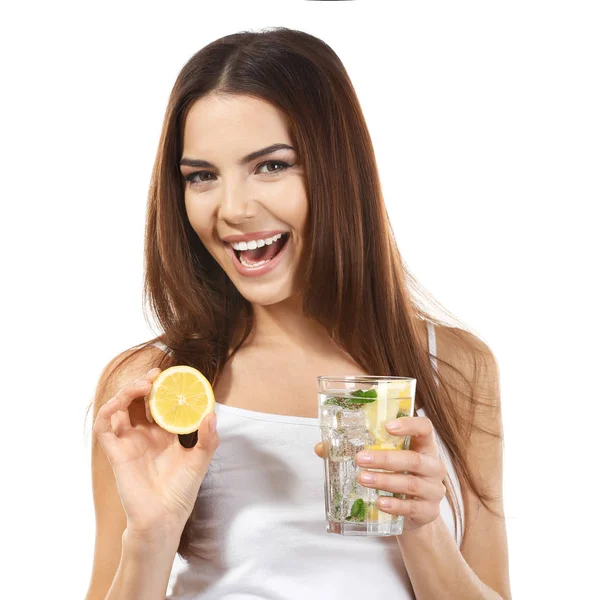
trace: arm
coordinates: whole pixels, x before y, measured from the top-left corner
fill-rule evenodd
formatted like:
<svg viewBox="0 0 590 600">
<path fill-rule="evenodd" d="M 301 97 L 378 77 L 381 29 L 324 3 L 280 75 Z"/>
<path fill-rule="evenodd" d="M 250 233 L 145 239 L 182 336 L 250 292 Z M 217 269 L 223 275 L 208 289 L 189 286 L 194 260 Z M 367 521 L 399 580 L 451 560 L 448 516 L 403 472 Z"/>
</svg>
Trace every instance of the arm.
<svg viewBox="0 0 590 600">
<path fill-rule="evenodd" d="M 511 600 L 509 580 L 507 539 L 504 521 L 495 516 L 485 508 L 471 492 L 464 489 L 466 516 L 469 522 L 469 528 L 459 549 L 445 524 L 440 517 L 421 528 L 403 533 L 398 539 L 404 561 L 418 600 L 451 598 L 455 600 Z M 493 498 L 489 503 L 494 510 L 503 515 L 502 488 L 502 439 L 498 439 L 474 429 L 470 441 L 468 456 L 472 468 Z M 475 412 L 476 423 L 487 431 L 502 432 L 499 375 L 497 364 L 489 348 L 470 334 L 464 334 L 475 345 L 484 358 L 481 373 L 477 379 L 473 378 L 476 393 L 484 402 L 493 404 L 491 408 L 477 408 Z M 462 353 L 450 344 L 445 344 L 445 339 L 449 334 L 437 327 L 441 358 L 457 366 Z M 466 366 L 474 364 L 474 358 L 464 355 L 461 367 L 464 373 Z"/>
<path fill-rule="evenodd" d="M 106 455 L 98 440 L 93 436 L 92 443 L 92 479 L 96 526 L 94 556 L 91 579 L 85 600 L 104 600 L 117 574 L 120 578 L 136 548 L 129 548 L 123 557 L 123 538 L 127 525 L 125 510 L 122 505 L 113 471 Z M 97 395 L 94 400 L 93 423 L 101 406 L 121 388 L 143 374 L 152 367 L 160 351 L 151 349 L 139 355 L 127 363 L 124 373 L 117 369 L 118 362 L 125 354 L 117 356 L 104 369 L 97 387 Z M 135 424 L 146 421 L 144 403 L 136 399 L 129 408 L 131 422 Z"/>
<path fill-rule="evenodd" d="M 140 598 L 144 600 L 162 600 L 165 596 L 173 562 L 182 532 L 171 532 L 167 535 L 151 540 L 125 529 L 122 539 L 122 550 L 120 563 L 109 591 L 104 600 L 127 600 L 131 598 Z"/>
<path fill-rule="evenodd" d="M 481 580 L 462 554 L 446 525 L 440 517 L 431 523 L 413 531 L 403 533 L 398 539 L 401 551 L 417 600 L 436 600 L 510 600 L 508 589 L 501 595 Z"/>
</svg>

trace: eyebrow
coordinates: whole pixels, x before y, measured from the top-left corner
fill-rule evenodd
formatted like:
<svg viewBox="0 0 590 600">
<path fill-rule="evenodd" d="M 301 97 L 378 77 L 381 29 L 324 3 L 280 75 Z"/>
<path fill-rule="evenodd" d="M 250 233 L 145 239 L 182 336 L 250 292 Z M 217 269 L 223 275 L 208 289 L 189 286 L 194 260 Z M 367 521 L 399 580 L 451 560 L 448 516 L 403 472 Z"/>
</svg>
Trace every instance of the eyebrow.
<svg viewBox="0 0 590 600">
<path fill-rule="evenodd" d="M 243 157 L 238 164 L 242 166 L 260 157 L 282 149 L 295 150 L 292 146 L 282 143 L 277 143 L 253 152 Z M 181 158 L 180 165 L 181 166 L 215 168 L 215 165 L 207 161 L 199 159 Z"/>
</svg>

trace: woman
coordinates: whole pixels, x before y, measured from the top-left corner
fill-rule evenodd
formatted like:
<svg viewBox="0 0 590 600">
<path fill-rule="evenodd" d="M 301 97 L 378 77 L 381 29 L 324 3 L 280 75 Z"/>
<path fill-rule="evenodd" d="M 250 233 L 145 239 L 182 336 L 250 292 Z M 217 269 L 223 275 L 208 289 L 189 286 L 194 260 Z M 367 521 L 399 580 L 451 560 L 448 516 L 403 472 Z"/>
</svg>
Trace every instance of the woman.
<svg viewBox="0 0 590 600">
<path fill-rule="evenodd" d="M 502 512 L 502 431 L 497 364 L 488 346 L 463 328 L 447 326 L 421 308 L 411 293 L 418 285 L 405 270 L 389 225 L 370 137 L 354 89 L 340 60 L 326 43 L 304 32 L 278 28 L 226 36 L 206 46 L 184 66 L 173 88 L 165 118 L 149 196 L 146 237 L 146 296 L 165 333 L 116 357 L 104 368 L 94 402 L 93 484 L 97 522 L 94 568 L 87 598 L 357 598 L 369 592 L 378 598 L 510 598 L 506 536 Z M 318 443 L 316 379 L 317 375 L 403 375 L 417 378 L 416 416 L 399 420 L 398 434 L 412 435 L 411 450 L 384 452 L 370 466 L 385 469 L 369 487 L 408 494 L 380 510 L 406 516 L 403 535 L 386 538 L 349 538 L 325 533 L 321 447 Z M 206 417 L 197 435 L 175 436 L 155 426 L 144 401 L 158 372 L 177 363 L 195 366 L 214 384 L 217 414 Z"/>
</svg>

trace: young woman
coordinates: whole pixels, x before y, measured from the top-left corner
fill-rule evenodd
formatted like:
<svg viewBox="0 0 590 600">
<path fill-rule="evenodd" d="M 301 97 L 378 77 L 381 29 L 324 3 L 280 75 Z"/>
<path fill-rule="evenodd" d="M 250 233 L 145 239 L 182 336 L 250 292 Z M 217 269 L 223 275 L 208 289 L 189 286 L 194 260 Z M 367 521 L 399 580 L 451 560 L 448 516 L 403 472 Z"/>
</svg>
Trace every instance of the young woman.
<svg viewBox="0 0 590 600">
<path fill-rule="evenodd" d="M 202 49 L 181 70 L 170 97 L 154 169 L 147 214 L 145 293 L 164 334 L 118 355 L 104 368 L 94 402 L 92 467 L 96 520 L 95 560 L 87 599 L 237 598 L 316 599 L 373 597 L 468 600 L 510 598 L 506 534 L 502 511 L 502 426 L 497 362 L 487 345 L 464 328 L 444 324 L 419 305 L 417 284 L 404 267 L 388 221 L 371 140 L 354 89 L 340 60 L 328 45 L 307 33 L 283 28 L 225 36 Z M 413 435 L 410 451 L 383 451 L 363 465 L 386 470 L 367 486 L 408 495 L 380 507 L 384 512 L 405 515 L 404 533 L 396 537 L 345 537 L 325 533 L 322 466 L 317 419 L 317 375 L 408 375 L 417 379 L 416 416 L 399 419 L 397 434 Z M 204 420 L 197 435 L 174 436 L 154 424 L 144 401 L 156 374 L 175 363 L 195 366 L 214 384 L 217 412 Z"/>
</svg>

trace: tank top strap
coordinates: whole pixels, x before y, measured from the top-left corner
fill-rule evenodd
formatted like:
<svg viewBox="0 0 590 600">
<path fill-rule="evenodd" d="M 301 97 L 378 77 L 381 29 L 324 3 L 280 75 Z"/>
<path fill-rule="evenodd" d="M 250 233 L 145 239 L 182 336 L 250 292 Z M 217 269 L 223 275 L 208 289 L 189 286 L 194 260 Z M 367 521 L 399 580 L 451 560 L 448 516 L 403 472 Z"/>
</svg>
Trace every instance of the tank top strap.
<svg viewBox="0 0 590 600">
<path fill-rule="evenodd" d="M 435 326 L 431 321 L 427 321 L 428 331 L 428 346 L 430 355 L 430 359 L 435 372 L 438 372 L 438 367 L 436 353 L 436 343 Z M 439 382 L 438 376 L 434 376 L 438 386 Z"/>
<path fill-rule="evenodd" d="M 164 352 L 168 351 L 168 347 L 161 342 L 157 341 L 152 344 L 151 345 L 156 347 Z"/>
</svg>

